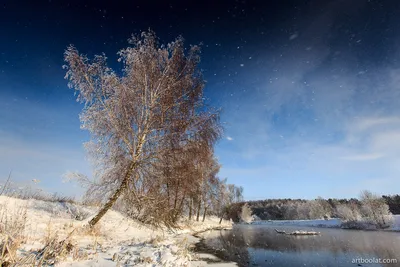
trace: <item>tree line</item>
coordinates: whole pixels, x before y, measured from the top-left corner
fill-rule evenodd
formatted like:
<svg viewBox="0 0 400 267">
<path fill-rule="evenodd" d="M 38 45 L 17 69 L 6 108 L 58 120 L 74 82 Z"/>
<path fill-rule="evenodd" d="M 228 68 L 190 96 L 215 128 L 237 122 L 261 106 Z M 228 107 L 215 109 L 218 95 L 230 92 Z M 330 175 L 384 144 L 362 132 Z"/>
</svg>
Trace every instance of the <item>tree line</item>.
<svg viewBox="0 0 400 267">
<path fill-rule="evenodd" d="M 296 220 L 319 219 L 340 218 L 353 228 L 357 227 L 360 221 L 374 225 L 378 228 L 386 228 L 391 222 L 391 214 L 399 214 L 400 200 L 400 195 L 388 196 L 379 196 L 368 191 L 362 191 L 359 198 L 343 199 L 337 199 L 333 198 L 325 199 L 319 197 L 313 200 L 295 199 L 269 199 L 236 203 L 230 207 L 227 213 L 229 218 L 236 222 L 245 221 L 249 221 L 249 210 L 251 210 L 251 214 L 262 220 Z"/>
</svg>

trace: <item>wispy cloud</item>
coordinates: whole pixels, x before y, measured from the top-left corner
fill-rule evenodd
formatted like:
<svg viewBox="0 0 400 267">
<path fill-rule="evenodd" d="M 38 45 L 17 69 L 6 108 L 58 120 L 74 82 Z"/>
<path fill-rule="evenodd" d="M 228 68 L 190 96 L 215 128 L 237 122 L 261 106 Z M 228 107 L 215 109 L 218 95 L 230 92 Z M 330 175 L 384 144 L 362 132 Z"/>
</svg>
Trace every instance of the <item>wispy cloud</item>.
<svg viewBox="0 0 400 267">
<path fill-rule="evenodd" d="M 355 161 L 369 161 L 379 159 L 385 156 L 382 154 L 358 154 L 356 155 L 352 155 L 341 157 L 340 158 L 344 160 Z"/>
<path fill-rule="evenodd" d="M 357 197 L 361 190 L 368 189 L 379 194 L 395 194 L 400 184 L 398 177 L 400 173 L 400 120 L 391 116 L 363 116 L 363 118 L 348 118 L 342 125 L 340 137 L 332 142 L 326 143 L 320 132 L 309 137 L 305 136 L 289 135 L 283 139 L 272 131 L 269 135 L 269 141 L 263 143 L 255 136 L 248 138 L 243 138 L 244 134 L 236 133 L 239 137 L 235 153 L 231 151 L 220 149 L 222 154 L 226 153 L 221 175 L 236 183 L 245 186 L 246 190 L 245 195 L 250 199 L 265 197 L 299 197 L 312 198 L 320 195 L 324 197 Z M 249 154 L 255 155 L 253 157 L 245 156 Z M 253 143 L 259 146 L 249 146 Z"/>
</svg>

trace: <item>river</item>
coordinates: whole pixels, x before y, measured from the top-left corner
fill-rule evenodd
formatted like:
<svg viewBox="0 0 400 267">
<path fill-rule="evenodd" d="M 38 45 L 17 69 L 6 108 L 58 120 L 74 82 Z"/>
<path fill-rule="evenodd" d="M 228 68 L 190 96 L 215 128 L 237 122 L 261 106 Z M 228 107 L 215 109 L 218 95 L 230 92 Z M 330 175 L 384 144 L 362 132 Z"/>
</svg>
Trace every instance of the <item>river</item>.
<svg viewBox="0 0 400 267">
<path fill-rule="evenodd" d="M 323 228 L 317 228 L 286 226 L 250 225 L 235 225 L 231 231 L 213 231 L 206 234 L 198 250 L 206 252 L 211 252 L 224 260 L 237 262 L 241 266 L 276 266 L 283 267 L 306 266 L 310 267 L 365 266 L 400 266 L 400 233 L 396 232 L 350 230 Z M 294 236 L 279 234 L 273 229 L 290 231 L 299 230 L 315 230 L 322 233 L 318 236 Z M 388 260 L 392 263 L 383 263 Z"/>
</svg>

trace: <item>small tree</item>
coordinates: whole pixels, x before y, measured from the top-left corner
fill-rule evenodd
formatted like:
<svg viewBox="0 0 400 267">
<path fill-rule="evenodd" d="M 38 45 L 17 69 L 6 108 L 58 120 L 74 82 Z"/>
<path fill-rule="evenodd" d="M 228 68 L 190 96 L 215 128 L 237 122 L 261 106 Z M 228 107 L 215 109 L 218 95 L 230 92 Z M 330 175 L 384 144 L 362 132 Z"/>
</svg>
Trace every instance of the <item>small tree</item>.
<svg viewBox="0 0 400 267">
<path fill-rule="evenodd" d="M 252 217 L 252 211 L 248 203 L 246 203 L 242 206 L 241 211 L 239 217 L 242 222 L 248 223 L 252 222 L 253 218 Z"/>
<path fill-rule="evenodd" d="M 302 219 L 302 220 L 306 219 L 310 219 L 311 205 L 309 203 L 305 202 L 298 202 L 297 205 L 297 211 L 298 219 Z"/>
<path fill-rule="evenodd" d="M 227 180 L 225 179 L 222 180 L 218 178 L 212 179 L 211 192 L 214 192 L 210 196 L 210 205 L 212 208 L 212 213 L 220 217 L 220 224 L 224 218 L 228 219 L 232 219 L 237 222 L 239 215 L 237 211 L 237 205 L 240 211 L 240 206 L 235 204 L 239 204 L 243 199 L 243 187 L 238 187 L 232 184 L 227 184 Z M 219 168 L 219 164 L 214 167 Z"/>
<path fill-rule="evenodd" d="M 71 46 L 65 51 L 65 57 L 67 72 L 66 77 L 69 81 L 69 86 L 78 91 L 78 100 L 86 105 L 80 117 L 83 128 L 91 133 L 91 142 L 86 146 L 95 163 L 95 175 L 98 181 L 89 185 L 88 195 L 107 200 L 94 218 L 89 222 L 89 226 L 93 227 L 121 196 L 126 193 L 130 193 L 139 205 L 143 199 L 150 199 L 149 195 L 153 197 L 152 204 L 153 208 L 166 200 L 157 198 L 163 194 L 157 194 L 165 185 L 154 174 L 158 169 L 162 156 L 173 147 L 179 147 L 189 142 L 197 142 L 212 147 L 220 135 L 219 118 L 218 113 L 206 107 L 203 98 L 204 80 L 198 66 L 200 60 L 199 47 L 193 46 L 185 53 L 183 38 L 179 37 L 173 42 L 165 46 L 160 45 L 154 33 L 150 31 L 128 40 L 131 46 L 119 52 L 120 60 L 124 66 L 122 76 L 107 67 L 105 55 L 96 56 L 92 62 L 85 56 L 80 54 L 75 47 Z M 145 212 L 152 211 L 150 206 Z"/>
<path fill-rule="evenodd" d="M 310 219 L 318 219 L 325 218 L 331 215 L 331 211 L 329 207 L 329 205 L 325 200 L 320 197 L 317 198 L 317 199 L 309 201 L 308 202 L 307 204 L 310 206 Z"/>
<path fill-rule="evenodd" d="M 390 225 L 392 218 L 389 208 L 384 199 L 373 193 L 366 190 L 361 192 L 360 198 L 361 202 L 361 210 L 362 216 L 374 224 L 379 228 L 384 228 Z"/>
<path fill-rule="evenodd" d="M 284 210 L 284 219 L 289 220 L 295 220 L 299 218 L 298 211 L 298 207 L 297 203 L 293 202 L 290 202 L 286 204 Z"/>
<path fill-rule="evenodd" d="M 228 200 L 226 187 L 227 187 L 226 183 L 226 179 L 221 180 L 219 178 L 216 182 L 216 192 L 215 197 L 213 200 L 213 212 L 220 218 L 220 222 L 219 222 L 221 225 L 222 220 L 226 214 L 226 208 L 228 204 L 229 206 Z"/>
</svg>

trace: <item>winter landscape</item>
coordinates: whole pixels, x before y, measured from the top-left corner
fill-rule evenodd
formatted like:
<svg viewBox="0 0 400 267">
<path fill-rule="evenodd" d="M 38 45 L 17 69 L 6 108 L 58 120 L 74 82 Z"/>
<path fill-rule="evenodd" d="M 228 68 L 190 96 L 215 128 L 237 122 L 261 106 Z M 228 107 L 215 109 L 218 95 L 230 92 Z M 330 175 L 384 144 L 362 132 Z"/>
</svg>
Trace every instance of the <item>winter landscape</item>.
<svg viewBox="0 0 400 267">
<path fill-rule="evenodd" d="M 3 189 L 0 199 L 0 213 L 2 264 L 21 266 L 173 266 L 239 266 L 244 263 L 233 257 L 221 256 L 218 252 L 222 244 L 212 244 L 214 238 L 220 238 L 219 232 L 230 232 L 233 226 L 235 227 L 234 232 L 246 226 L 258 226 L 258 230 L 263 229 L 275 229 L 300 231 L 304 233 L 329 228 L 338 231 L 346 231 L 351 225 L 353 229 L 366 230 L 378 230 L 379 220 L 385 220 L 388 224 L 382 227 L 384 232 L 400 231 L 400 215 L 390 215 L 387 204 L 381 202 L 387 213 L 378 215 L 383 217 L 375 221 L 372 214 L 368 217 L 362 217 L 361 212 L 354 218 L 346 218 L 342 206 L 335 212 L 342 218 L 327 218 L 327 210 L 321 210 L 326 218 L 318 219 L 288 220 L 261 220 L 252 210 L 248 203 L 241 202 L 242 206 L 235 226 L 227 212 L 222 220 L 216 216 L 207 216 L 199 221 L 184 216 L 179 219 L 175 228 L 148 225 L 131 218 L 119 211 L 110 210 L 94 228 L 88 228 L 88 222 L 92 219 L 99 207 L 86 204 L 79 204 L 71 199 L 37 193 L 30 188 L 19 191 Z M 199 251 L 194 248 L 205 237 L 208 250 Z M 230 252 L 235 248 L 235 242 L 224 249 Z M 279 242 L 279 235 L 273 237 L 274 242 Z M 239 233 L 243 234 L 249 232 L 243 228 Z M 26 195 L 18 195 L 24 191 Z M 323 203 L 322 199 L 315 200 Z M 309 206 L 315 205 L 310 201 Z M 305 211 L 304 207 L 298 211 Z M 328 235 L 325 231 L 321 235 Z M 230 255 L 239 255 L 237 252 Z M 246 243 L 255 242 L 247 240 Z"/>
<path fill-rule="evenodd" d="M 213 255 L 194 254 L 190 252 L 190 247 L 199 240 L 192 235 L 196 233 L 213 228 L 231 228 L 229 221 L 224 221 L 219 225 L 219 218 L 210 218 L 200 223 L 185 221 L 180 222 L 180 228 L 173 231 L 166 229 L 153 228 L 126 217 L 115 211 L 110 211 L 95 229 L 89 230 L 83 228 L 95 211 L 96 207 L 87 207 L 66 202 L 54 202 L 32 199 L 26 200 L 3 196 L 0 197 L 2 242 L 2 264 L 9 262 L 18 266 L 50 266 L 57 262 L 56 266 L 188 266 L 190 261 L 190 266 L 235 266 L 237 265 L 209 264 L 205 263 Z M 42 250 L 46 245 L 48 249 L 40 257 L 38 252 Z M 57 244 L 60 240 L 67 240 L 65 246 Z M 75 229 L 75 233 L 69 234 Z"/>
<path fill-rule="evenodd" d="M 182 1 L 5 0 L 0 2 L 0 213 L 0 267 L 23 266 L 78 266 L 207 267 L 253 266 L 280 267 L 307 266 L 311 267 L 400 266 L 400 32 L 400 1 L 357 0 L 253 1 L 246 0 Z"/>
</svg>

